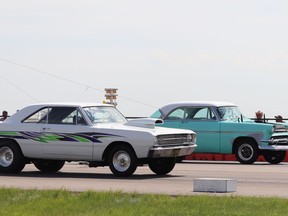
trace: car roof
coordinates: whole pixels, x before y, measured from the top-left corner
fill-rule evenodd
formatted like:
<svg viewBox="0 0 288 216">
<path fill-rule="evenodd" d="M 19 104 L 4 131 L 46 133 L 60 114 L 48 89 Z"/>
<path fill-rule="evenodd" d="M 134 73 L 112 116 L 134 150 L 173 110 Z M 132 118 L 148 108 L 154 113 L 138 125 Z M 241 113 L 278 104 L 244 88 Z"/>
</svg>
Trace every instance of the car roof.
<svg viewBox="0 0 288 216">
<path fill-rule="evenodd" d="M 195 106 L 207 106 L 211 107 L 230 106 L 236 106 L 234 103 L 222 101 L 179 101 L 177 102 L 173 102 L 164 106 L 160 108 L 161 111 L 166 114 L 172 110 L 178 107 Z"/>
<path fill-rule="evenodd" d="M 25 117 L 42 108 L 47 107 L 53 106 L 66 107 L 85 107 L 96 106 L 101 107 L 99 106 L 105 107 L 109 106 L 110 107 L 114 106 L 110 104 L 93 103 L 81 102 L 61 102 L 63 103 L 58 102 L 54 102 L 52 103 L 37 103 L 29 105 L 21 109 L 17 112 L 11 116 L 5 121 L 8 122 L 14 121 L 18 121 L 22 120 Z"/>
<path fill-rule="evenodd" d="M 29 105 L 30 106 L 44 107 L 45 106 L 71 106 L 75 107 L 80 106 L 80 107 L 95 106 L 113 106 L 110 104 L 99 103 L 83 102 L 51 102 L 49 103 L 37 103 Z"/>
</svg>

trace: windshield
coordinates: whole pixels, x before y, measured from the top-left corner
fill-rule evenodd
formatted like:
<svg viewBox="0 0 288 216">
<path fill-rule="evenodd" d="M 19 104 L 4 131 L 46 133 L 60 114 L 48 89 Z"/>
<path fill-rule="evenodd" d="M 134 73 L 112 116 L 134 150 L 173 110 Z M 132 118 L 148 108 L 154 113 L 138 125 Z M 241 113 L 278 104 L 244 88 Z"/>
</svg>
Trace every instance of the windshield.
<svg viewBox="0 0 288 216">
<path fill-rule="evenodd" d="M 222 107 L 217 107 L 216 109 L 222 121 L 223 120 L 237 120 L 237 121 L 241 118 L 241 114 L 242 114 L 238 108 L 239 107 L 233 106 L 224 106 Z"/>
<path fill-rule="evenodd" d="M 126 123 L 127 121 L 125 117 L 114 107 L 107 106 L 100 106 L 96 107 L 85 107 L 83 108 L 89 118 L 92 123 Z"/>
</svg>

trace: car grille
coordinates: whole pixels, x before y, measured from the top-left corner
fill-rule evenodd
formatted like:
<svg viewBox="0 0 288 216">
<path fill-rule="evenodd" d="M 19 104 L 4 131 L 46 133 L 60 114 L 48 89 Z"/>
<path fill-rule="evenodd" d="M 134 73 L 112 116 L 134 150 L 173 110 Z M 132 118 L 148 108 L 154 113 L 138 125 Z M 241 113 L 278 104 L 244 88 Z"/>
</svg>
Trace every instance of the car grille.
<svg viewBox="0 0 288 216">
<path fill-rule="evenodd" d="M 188 136 L 188 134 L 171 134 L 169 135 L 158 135 L 157 137 L 158 145 L 181 145 L 191 143 L 191 141 L 194 140 L 194 135 L 192 134 L 192 140 L 191 140 L 187 140 Z"/>
</svg>

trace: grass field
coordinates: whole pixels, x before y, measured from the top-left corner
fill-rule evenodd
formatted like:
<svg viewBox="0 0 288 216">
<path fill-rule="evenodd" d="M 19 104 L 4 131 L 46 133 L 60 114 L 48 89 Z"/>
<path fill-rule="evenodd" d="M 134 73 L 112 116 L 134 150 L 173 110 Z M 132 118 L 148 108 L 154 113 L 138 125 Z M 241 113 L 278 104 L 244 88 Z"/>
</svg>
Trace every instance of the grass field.
<svg viewBox="0 0 288 216">
<path fill-rule="evenodd" d="M 31 215 L 47 216 L 54 215 L 60 216 L 69 215 L 133 215 L 208 215 L 214 216 L 252 215 L 267 216 L 278 215 L 280 216 L 287 215 L 288 209 L 288 199 L 274 198 L 221 196 L 178 196 L 131 194 L 119 192 L 98 192 L 90 191 L 79 193 L 75 193 L 63 190 L 53 190 L 49 191 L 10 189 L 1 188 L 0 193 L 0 215 L 3 216 L 22 215 L 20 216 Z"/>
</svg>

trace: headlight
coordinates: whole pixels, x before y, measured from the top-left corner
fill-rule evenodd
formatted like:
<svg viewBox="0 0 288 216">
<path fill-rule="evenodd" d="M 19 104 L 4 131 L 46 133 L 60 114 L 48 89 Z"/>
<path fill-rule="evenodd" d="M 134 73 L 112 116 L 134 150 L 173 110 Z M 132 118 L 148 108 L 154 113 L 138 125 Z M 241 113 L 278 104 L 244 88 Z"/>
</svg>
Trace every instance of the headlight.
<svg viewBox="0 0 288 216">
<path fill-rule="evenodd" d="M 192 134 L 188 134 L 187 137 L 187 142 L 192 142 L 193 140 L 193 135 Z"/>
<path fill-rule="evenodd" d="M 273 134 L 275 132 L 287 132 L 288 130 L 286 126 L 284 125 L 279 125 L 281 124 L 277 125 L 274 125 L 272 130 Z"/>
<path fill-rule="evenodd" d="M 197 143 L 196 142 L 196 134 L 188 134 L 187 137 L 187 142 Z"/>
<path fill-rule="evenodd" d="M 158 138 L 156 136 L 154 140 L 154 145 L 157 145 L 158 143 Z"/>
<path fill-rule="evenodd" d="M 196 143 L 197 138 L 196 140 L 196 133 L 195 135 L 194 133 L 192 142 L 195 143 Z"/>
</svg>

